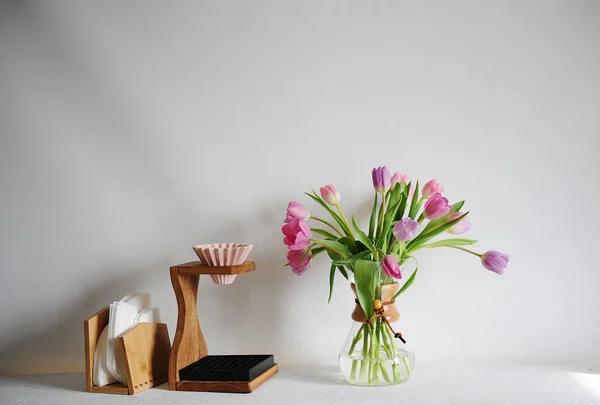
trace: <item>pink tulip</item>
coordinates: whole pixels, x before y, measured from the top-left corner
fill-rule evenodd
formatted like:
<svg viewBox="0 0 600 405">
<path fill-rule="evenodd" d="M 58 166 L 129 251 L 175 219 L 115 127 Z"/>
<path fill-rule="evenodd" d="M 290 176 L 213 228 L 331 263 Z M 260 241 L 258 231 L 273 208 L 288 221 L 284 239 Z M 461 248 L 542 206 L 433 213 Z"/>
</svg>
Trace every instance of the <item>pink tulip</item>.
<svg viewBox="0 0 600 405">
<path fill-rule="evenodd" d="M 341 197 L 339 193 L 336 188 L 332 185 L 327 185 L 325 186 L 320 188 L 321 196 L 324 201 L 328 204 L 334 206 L 340 203 Z"/>
<path fill-rule="evenodd" d="M 401 270 L 397 260 L 393 255 L 387 254 L 389 255 L 385 255 L 381 262 L 382 269 L 386 276 L 392 278 L 401 279 L 402 277 Z"/>
<path fill-rule="evenodd" d="M 422 195 L 423 193 L 423 198 L 428 199 L 430 198 L 437 193 L 441 194 L 444 190 L 444 188 L 439 185 L 436 181 L 435 179 L 429 181 L 423 186 Z"/>
<path fill-rule="evenodd" d="M 438 219 L 444 216 L 450 212 L 452 208 L 448 203 L 448 199 L 444 197 L 440 194 L 436 193 L 425 203 L 423 211 L 425 218 L 432 220 Z"/>
<path fill-rule="evenodd" d="M 296 219 L 288 223 L 287 223 L 282 227 L 282 231 L 285 236 L 283 242 L 288 246 L 290 250 L 299 250 L 306 249 L 310 244 L 309 238 L 313 237 L 309 225 L 304 221 Z"/>
<path fill-rule="evenodd" d="M 287 255 L 288 262 L 294 273 L 298 275 L 302 275 L 309 267 L 312 259 L 312 252 L 309 250 L 303 249 L 305 250 L 290 250 Z"/>
<path fill-rule="evenodd" d="M 401 173 L 397 172 L 393 174 L 391 178 L 391 188 L 393 189 L 397 183 L 401 182 L 406 183 L 408 183 L 408 176 L 400 174 Z"/>
<path fill-rule="evenodd" d="M 509 260 L 509 256 L 497 251 L 488 251 L 481 255 L 481 261 L 483 266 L 487 269 L 491 271 L 500 275 L 504 274 L 504 269 L 508 264 Z"/>
<path fill-rule="evenodd" d="M 391 179 L 389 171 L 387 167 L 383 166 L 384 167 L 373 168 L 372 175 L 373 185 L 376 191 L 383 193 L 387 192 L 390 188 L 391 184 Z"/>
<path fill-rule="evenodd" d="M 462 234 L 466 232 L 470 229 L 471 225 L 470 220 L 468 216 L 466 216 L 456 224 L 451 227 L 447 230 L 448 233 L 457 235 Z M 465 213 L 457 212 L 456 213 L 450 214 L 446 222 L 450 222 L 462 216 Z"/>
<path fill-rule="evenodd" d="M 393 228 L 393 234 L 398 241 L 407 241 L 413 239 L 416 234 L 418 230 L 419 226 L 418 222 L 411 219 L 407 217 L 399 221 Z"/>
<path fill-rule="evenodd" d="M 289 223 L 296 219 L 303 220 L 307 220 L 310 216 L 308 210 L 301 204 L 292 201 L 288 204 L 286 216 L 284 222 Z"/>
</svg>

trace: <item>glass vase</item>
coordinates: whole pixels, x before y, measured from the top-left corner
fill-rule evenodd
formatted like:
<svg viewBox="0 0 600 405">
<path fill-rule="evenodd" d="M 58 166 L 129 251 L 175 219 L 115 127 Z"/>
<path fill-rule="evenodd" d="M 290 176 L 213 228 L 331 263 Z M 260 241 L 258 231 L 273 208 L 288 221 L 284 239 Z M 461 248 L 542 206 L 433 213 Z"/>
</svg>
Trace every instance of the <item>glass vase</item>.
<svg viewBox="0 0 600 405">
<path fill-rule="evenodd" d="M 415 354 L 406 349 L 404 344 L 401 340 L 395 323 L 400 317 L 392 298 L 399 288 L 397 283 L 381 285 L 381 300 L 384 304 L 382 316 L 372 319 L 368 322 L 358 301 L 352 314 L 353 321 L 350 331 L 338 357 L 339 366 L 347 382 L 354 385 L 371 386 L 385 386 L 403 383 L 408 380 L 415 366 Z M 351 284 L 352 289 L 356 295 L 355 284 Z"/>
</svg>

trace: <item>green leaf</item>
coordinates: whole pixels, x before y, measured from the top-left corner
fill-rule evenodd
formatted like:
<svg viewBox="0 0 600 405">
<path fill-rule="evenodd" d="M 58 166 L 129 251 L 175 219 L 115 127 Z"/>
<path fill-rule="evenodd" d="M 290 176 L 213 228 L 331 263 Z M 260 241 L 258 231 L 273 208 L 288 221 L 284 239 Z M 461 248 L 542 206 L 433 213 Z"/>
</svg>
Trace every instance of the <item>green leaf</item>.
<svg viewBox="0 0 600 405">
<path fill-rule="evenodd" d="M 354 263 L 359 260 L 363 259 L 370 255 L 371 255 L 371 253 L 368 249 L 364 251 L 359 253 L 347 259 L 338 260 L 334 261 L 334 264 L 340 266 L 350 265 Z"/>
<path fill-rule="evenodd" d="M 372 238 L 374 234 L 375 223 L 377 206 L 377 198 L 378 194 L 379 193 L 375 192 L 375 196 L 373 204 L 373 206 L 370 218 L 369 227 L 369 239 L 373 239 Z"/>
<path fill-rule="evenodd" d="M 394 221 L 397 221 L 401 219 L 404 215 L 405 210 L 408 199 L 408 194 L 411 186 L 411 182 L 409 182 L 406 186 L 401 195 L 401 197 L 400 204 L 395 216 Z"/>
<path fill-rule="evenodd" d="M 410 287 L 413 283 L 415 279 L 418 270 L 418 266 L 409 278 L 395 295 L 393 296 L 392 301 L 396 299 L 396 298 Z"/>
<path fill-rule="evenodd" d="M 397 183 L 394 187 L 390 192 L 390 198 L 388 203 L 388 207 L 393 206 L 397 204 L 399 204 L 401 196 L 403 193 L 406 186 L 405 183 Z"/>
<path fill-rule="evenodd" d="M 450 215 L 459 211 L 463 206 L 465 202 L 466 201 L 460 201 L 453 204 L 452 203 L 452 208 L 450 212 L 445 216 L 441 218 L 434 220 L 430 221 L 426 226 L 423 231 L 424 232 L 428 232 L 433 229 L 445 223 Z"/>
<path fill-rule="evenodd" d="M 338 269 L 342 275 L 343 276 L 344 276 L 347 281 L 348 279 L 348 274 L 346 270 L 343 266 L 338 266 Z"/>
<path fill-rule="evenodd" d="M 312 231 L 326 238 L 327 239 L 333 240 L 337 240 L 338 238 L 339 237 L 335 235 L 324 230 L 317 228 L 311 228 L 311 232 Z"/>
<path fill-rule="evenodd" d="M 382 234 L 378 241 L 382 248 L 386 244 L 384 242 L 389 234 L 390 229 L 390 225 L 394 220 L 401 203 L 402 194 L 403 190 L 402 186 L 397 185 L 391 193 L 391 196 L 387 207 L 387 211 L 384 217 L 383 230 Z M 405 183 L 398 183 L 403 185 Z"/>
<path fill-rule="evenodd" d="M 330 279 L 329 277 L 330 284 L 330 289 L 329 294 L 328 303 L 330 303 L 332 297 L 333 287 L 336 269 L 336 266 L 332 264 L 330 270 Z"/>
<path fill-rule="evenodd" d="M 421 245 L 421 248 L 430 248 L 441 247 L 456 246 L 460 246 L 471 245 L 477 242 L 477 240 L 467 239 L 453 238 L 455 239 L 447 239 L 438 241 L 425 245 Z"/>
<path fill-rule="evenodd" d="M 358 226 L 356 223 L 354 216 L 352 216 L 352 223 L 354 230 L 355 234 L 359 241 L 367 247 L 375 257 L 376 253 L 376 250 L 371 240 Z"/>
<path fill-rule="evenodd" d="M 415 220 L 417 214 L 420 207 L 420 205 L 418 202 L 419 196 L 419 184 L 418 180 L 417 180 L 415 188 L 409 211 L 409 217 L 414 220 Z"/>
<path fill-rule="evenodd" d="M 346 255 L 346 257 L 348 257 L 352 256 L 352 255 L 349 249 L 344 245 L 340 243 L 335 241 L 328 240 L 312 239 L 313 238 L 309 239 L 314 243 L 322 246 L 328 249 L 329 250 L 330 248 L 334 252 L 339 254 Z"/>
<path fill-rule="evenodd" d="M 347 236 L 344 237 L 340 238 L 339 237 L 338 242 L 346 246 L 351 253 L 354 254 L 360 253 L 355 240 Z"/>
<path fill-rule="evenodd" d="M 305 194 L 315 201 L 325 209 L 329 212 L 329 213 L 334 219 L 346 234 L 346 235 L 351 236 L 350 230 L 340 216 L 332 210 L 330 206 L 319 196 L 313 191 L 314 194 L 306 193 Z"/>
<path fill-rule="evenodd" d="M 415 248 L 423 244 L 432 238 L 456 224 L 469 214 L 468 212 L 455 219 L 437 227 L 427 232 L 424 231 L 407 245 L 407 251 L 410 251 Z"/>
<path fill-rule="evenodd" d="M 379 272 L 378 263 L 364 260 L 359 260 L 354 265 L 354 275 L 357 294 L 359 302 L 367 318 L 372 315 L 373 308 L 372 308 L 376 295 L 375 285 L 373 280 Z"/>
<path fill-rule="evenodd" d="M 329 249 L 325 249 L 325 250 L 332 261 L 341 260 L 344 258 L 342 255 Z"/>
</svg>

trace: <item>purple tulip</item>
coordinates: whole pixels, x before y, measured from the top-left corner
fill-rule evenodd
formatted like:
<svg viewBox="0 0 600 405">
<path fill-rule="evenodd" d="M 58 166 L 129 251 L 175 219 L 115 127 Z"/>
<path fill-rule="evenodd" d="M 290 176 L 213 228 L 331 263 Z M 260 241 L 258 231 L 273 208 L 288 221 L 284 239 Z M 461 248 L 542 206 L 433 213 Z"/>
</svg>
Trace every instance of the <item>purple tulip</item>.
<svg viewBox="0 0 600 405">
<path fill-rule="evenodd" d="M 411 219 L 411 218 L 407 217 L 399 221 L 393 228 L 393 234 L 398 241 L 406 241 L 410 240 L 414 238 L 418 230 L 419 226 L 418 222 Z"/>
<path fill-rule="evenodd" d="M 428 181 L 423 187 L 422 193 L 423 197 L 423 198 L 428 199 L 430 198 L 437 193 L 441 194 L 444 190 L 444 188 L 437 183 L 435 179 Z"/>
<path fill-rule="evenodd" d="M 340 203 L 341 198 L 340 194 L 337 190 L 333 185 L 327 185 L 325 186 L 320 188 L 321 196 L 324 201 L 328 204 L 334 206 Z"/>
<path fill-rule="evenodd" d="M 381 262 L 382 269 L 386 276 L 392 278 L 401 279 L 402 277 L 401 270 L 397 260 L 393 255 L 387 254 L 389 255 L 385 255 Z"/>
<path fill-rule="evenodd" d="M 312 252 L 309 250 L 303 249 L 305 250 L 289 250 L 287 256 L 288 262 L 294 273 L 298 275 L 302 275 L 309 267 L 312 260 Z"/>
<path fill-rule="evenodd" d="M 468 231 L 471 226 L 470 219 L 466 216 L 456 224 L 451 227 L 447 230 L 448 233 L 457 235 L 462 234 Z M 457 219 L 465 214 L 461 212 L 455 212 L 457 213 L 450 214 L 446 222 L 450 222 Z"/>
<path fill-rule="evenodd" d="M 309 238 L 313 237 L 309 225 L 304 221 L 296 219 L 286 224 L 282 227 L 282 231 L 285 236 L 283 242 L 288 246 L 290 250 L 302 250 L 307 248 L 310 244 Z"/>
<path fill-rule="evenodd" d="M 436 193 L 425 203 L 423 213 L 426 218 L 432 220 L 438 219 L 446 215 L 450 212 L 452 208 L 448 203 L 448 199 L 444 197 L 440 194 Z"/>
<path fill-rule="evenodd" d="M 373 185 L 376 191 L 383 193 L 387 192 L 390 188 L 391 184 L 391 177 L 388 168 L 385 166 L 382 167 L 374 168 L 372 174 Z"/>
<path fill-rule="evenodd" d="M 497 274 L 502 275 L 509 262 L 509 256 L 497 251 L 488 251 L 481 255 L 481 261 L 483 266 L 487 269 Z"/>
<path fill-rule="evenodd" d="M 284 221 L 285 223 L 289 223 L 296 219 L 301 220 L 307 220 L 310 216 L 308 210 L 301 204 L 291 201 L 293 202 L 289 202 L 287 209 L 286 217 Z"/>
</svg>

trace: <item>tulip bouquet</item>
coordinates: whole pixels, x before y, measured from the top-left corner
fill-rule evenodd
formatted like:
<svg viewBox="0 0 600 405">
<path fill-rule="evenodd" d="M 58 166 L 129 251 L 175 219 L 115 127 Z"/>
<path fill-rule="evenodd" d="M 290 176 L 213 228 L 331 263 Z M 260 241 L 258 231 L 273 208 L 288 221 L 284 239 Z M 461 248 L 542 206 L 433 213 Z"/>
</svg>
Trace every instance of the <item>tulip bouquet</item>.
<svg viewBox="0 0 600 405">
<path fill-rule="evenodd" d="M 313 191 L 305 194 L 323 208 L 330 216 L 330 220 L 310 214 L 306 207 L 296 202 L 289 202 L 283 228 L 284 244 L 289 248 L 287 256 L 288 264 L 296 274 L 301 275 L 306 272 L 315 256 L 325 251 L 331 260 L 329 301 L 331 299 L 335 275 L 338 270 L 344 278 L 354 283 L 357 299 L 366 320 L 354 333 L 347 355 L 353 358 L 347 378 L 350 382 L 366 385 L 376 385 L 399 382 L 404 379 L 399 369 L 398 352 L 395 337 L 403 341 L 402 334 L 394 332 L 383 310 L 412 285 L 418 272 L 417 265 L 410 275 L 403 274 L 406 263 L 414 258 L 415 253 L 423 249 L 446 247 L 466 252 L 479 258 L 483 267 L 497 274 L 502 274 L 509 261 L 508 256 L 496 251 L 489 251 L 481 254 L 464 247 L 474 244 L 476 240 L 455 237 L 433 240 L 443 234 L 459 235 L 468 231 L 470 227 L 469 212 L 462 212 L 464 200 L 451 204 L 442 194 L 444 190 L 435 180 L 430 180 L 420 189 L 418 181 L 412 182 L 404 175 L 397 173 L 391 175 L 386 166 L 373 169 L 372 176 L 374 191 L 374 199 L 367 230 L 360 229 L 353 214 L 349 220 L 340 206 L 341 196 L 334 186 L 328 185 L 320 188 L 320 195 Z M 382 290 L 392 283 L 398 286 L 390 300 L 382 303 Z M 384 356 L 392 361 L 389 370 L 382 362 Z M 406 370 L 410 375 L 410 367 L 407 362 Z M 397 282 L 405 279 L 401 287 Z"/>
</svg>

